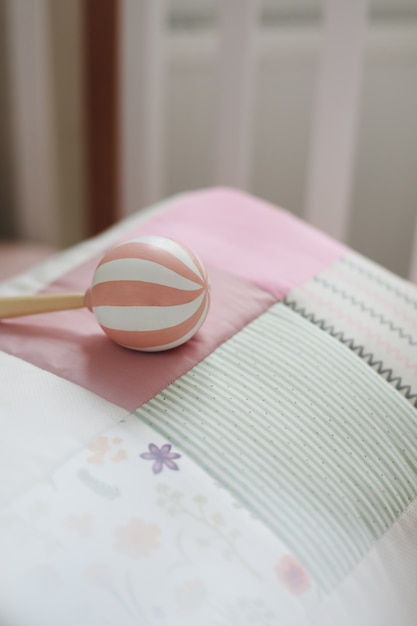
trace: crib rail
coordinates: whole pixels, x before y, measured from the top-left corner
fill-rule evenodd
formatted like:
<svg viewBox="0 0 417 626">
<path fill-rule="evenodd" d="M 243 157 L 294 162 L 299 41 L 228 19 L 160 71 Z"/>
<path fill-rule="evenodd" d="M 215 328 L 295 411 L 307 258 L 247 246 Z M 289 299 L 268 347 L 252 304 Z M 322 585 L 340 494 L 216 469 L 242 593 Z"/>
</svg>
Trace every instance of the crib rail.
<svg viewBox="0 0 417 626">
<path fill-rule="evenodd" d="M 368 0 L 325 0 L 320 64 L 317 75 L 305 187 L 304 218 L 336 238 L 349 242 L 353 169 L 355 161 L 362 73 L 367 25 Z M 166 49 L 170 5 L 168 0 L 119 0 L 120 20 L 120 181 L 122 214 L 129 214 L 166 196 L 166 130 L 163 126 L 167 76 Z M 56 229 L 55 150 L 52 121 L 56 115 L 56 103 L 51 96 L 51 61 L 44 43 L 48 29 L 47 0 L 6 0 L 10 38 L 12 89 L 14 108 L 14 135 L 17 155 L 17 179 L 19 216 L 22 236 L 37 238 L 40 227 L 48 231 L 46 241 L 53 239 Z M 260 20 L 260 0 L 228 0 L 218 3 L 216 88 L 215 124 L 211 170 L 207 175 L 207 185 L 228 185 L 252 191 L 254 110 L 258 61 L 258 39 Z M 417 219 L 410 261 L 409 278 L 417 282 Z M 37 83 L 35 100 L 33 96 L 33 76 Z"/>
<path fill-rule="evenodd" d="M 316 84 L 306 182 L 305 202 L 303 216 L 309 222 L 340 240 L 349 242 L 352 182 L 355 160 L 364 47 L 367 31 L 368 0 L 325 0 L 324 7 L 322 50 Z M 216 114 L 211 184 L 228 185 L 251 191 L 253 115 L 257 60 L 257 36 L 259 29 L 260 0 L 229 0 L 219 4 L 218 27 Z M 121 100 L 127 104 L 124 110 L 125 141 L 123 174 L 125 193 L 125 210 L 129 212 L 138 206 L 138 199 L 143 198 L 142 206 L 161 196 L 163 164 L 163 134 L 157 131 L 157 118 L 161 122 L 163 72 L 160 54 L 164 24 L 163 13 L 168 11 L 168 6 L 159 0 L 148 10 L 154 15 L 153 40 L 148 39 L 148 47 L 139 60 L 137 54 L 130 62 L 127 55 Z M 135 0 L 124 0 L 125 28 L 123 39 L 127 42 L 139 33 L 140 11 Z M 417 222 L 416 235 L 408 278 L 417 281 Z M 138 187 L 143 175 L 149 180 L 160 180 L 151 193 L 145 195 L 146 183 Z M 147 87 L 140 80 L 137 65 L 147 65 L 144 75 L 152 78 L 153 84 Z M 128 106 L 134 111 L 143 108 L 140 117 L 129 116 Z M 148 92 L 148 104 L 140 106 L 141 94 Z M 149 152 L 151 157 L 146 164 L 143 158 Z M 137 136 L 136 147 L 129 147 Z M 132 6 L 136 7 L 136 19 L 133 15 Z M 136 88 L 138 98 L 131 97 Z M 139 125 L 145 130 L 141 134 L 138 129 Z"/>
<path fill-rule="evenodd" d="M 327 0 L 323 32 L 322 50 L 315 98 L 306 190 L 305 216 L 308 221 L 340 240 L 347 241 L 353 169 L 354 165 L 359 102 L 360 98 L 367 10 L 367 0 Z"/>
<path fill-rule="evenodd" d="M 122 209 L 125 214 L 133 213 L 139 207 L 148 206 L 163 197 L 163 173 L 164 172 L 162 114 L 164 95 L 164 65 L 163 61 L 164 41 L 164 30 L 167 6 L 167 0 L 138 1 L 134 0 L 124 0 L 122 5 L 121 26 L 121 64 L 120 68 L 121 110 L 121 179 Z"/>
<path fill-rule="evenodd" d="M 259 0 L 230 0 L 221 4 L 220 13 L 218 67 L 218 98 L 216 140 L 214 155 L 214 184 L 227 185 L 245 189 L 249 189 L 254 87 L 253 81 L 255 69 L 256 39 L 259 5 Z"/>
</svg>

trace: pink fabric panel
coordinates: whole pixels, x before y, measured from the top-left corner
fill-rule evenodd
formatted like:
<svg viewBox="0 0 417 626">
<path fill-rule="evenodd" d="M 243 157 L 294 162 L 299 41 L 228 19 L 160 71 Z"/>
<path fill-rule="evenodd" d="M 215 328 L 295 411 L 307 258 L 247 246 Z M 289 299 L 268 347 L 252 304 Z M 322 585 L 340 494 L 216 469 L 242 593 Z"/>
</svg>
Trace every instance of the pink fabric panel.
<svg viewBox="0 0 417 626">
<path fill-rule="evenodd" d="M 85 309 L 58 312 L 0 321 L 0 349 L 14 355 L 77 384 L 130 411 L 141 405 L 203 359 L 219 345 L 272 305 L 274 301 L 273 296 L 243 279 L 209 267 L 209 277 L 211 285 L 211 305 L 206 321 L 194 337 L 184 345 L 171 351 L 156 353 L 143 353 L 130 351 L 115 344 L 103 334 L 92 313 Z M 97 260 L 84 265 L 55 282 L 48 290 L 49 292 L 82 291 L 89 285 Z"/>
<path fill-rule="evenodd" d="M 271 293 L 278 299 L 282 299 L 288 291 L 304 283 L 348 252 L 347 248 L 285 211 L 258 199 L 238 191 L 226 189 L 213 189 L 180 196 L 176 203 L 171 204 L 164 213 L 159 215 L 129 234 L 129 238 L 146 234 L 156 234 L 180 240 L 195 250 L 207 264 L 235 274 L 253 282 Z"/>
<path fill-rule="evenodd" d="M 126 234 L 124 240 L 143 234 L 165 235 L 181 241 L 197 252 L 209 268 L 212 302 L 207 319 L 197 335 L 184 345 L 169 352 L 144 354 L 127 350 L 114 344 L 101 331 L 92 313 L 85 309 L 47 314 L 0 322 L 0 349 L 76 383 L 129 410 L 136 408 L 203 359 L 219 345 L 237 332 L 290 290 L 308 280 L 346 252 L 345 248 L 286 212 L 240 192 L 224 189 L 216 189 L 182 195 L 164 211 L 139 228 Z M 85 291 L 90 285 L 93 274 L 102 254 L 76 268 L 52 284 L 46 291 L 51 292 Z"/>
</svg>

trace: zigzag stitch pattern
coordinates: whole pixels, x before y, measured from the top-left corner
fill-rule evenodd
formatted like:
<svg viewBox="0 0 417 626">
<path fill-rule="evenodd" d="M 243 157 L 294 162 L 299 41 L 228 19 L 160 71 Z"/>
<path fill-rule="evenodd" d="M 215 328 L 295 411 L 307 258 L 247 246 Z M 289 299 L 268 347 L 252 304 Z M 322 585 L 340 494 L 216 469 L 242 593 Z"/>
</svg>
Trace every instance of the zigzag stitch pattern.
<svg viewBox="0 0 417 626">
<path fill-rule="evenodd" d="M 417 408 L 417 393 L 413 393 L 410 385 L 404 385 L 401 377 L 394 375 L 392 368 L 385 367 L 383 361 L 376 359 L 372 352 L 366 352 L 365 346 L 355 343 L 355 339 L 346 337 L 344 333 L 336 330 L 334 326 L 327 324 L 324 319 L 318 319 L 314 313 L 308 313 L 305 308 L 297 305 L 296 301 L 292 301 L 286 296 L 282 302 L 296 313 L 320 328 L 345 345 L 362 359 L 388 382 Z"/>
<path fill-rule="evenodd" d="M 356 264 L 348 257 L 340 258 L 339 262 L 343 263 L 364 274 L 390 291 L 394 293 L 399 297 L 403 299 L 412 306 L 417 309 L 417 301 L 412 298 L 395 287 L 394 287 L 375 274 L 361 266 Z"/>
<path fill-rule="evenodd" d="M 303 287 L 304 293 L 308 298 L 310 302 L 313 301 L 324 308 L 328 312 L 334 313 L 338 319 L 344 318 L 347 322 L 356 328 L 360 332 L 365 333 L 368 338 L 374 341 L 388 353 L 393 355 L 396 360 L 401 363 L 417 377 L 417 363 L 413 363 L 398 347 L 394 346 L 388 341 L 382 338 L 380 334 L 373 331 L 368 325 L 357 319 L 344 310 L 337 306 L 333 300 L 328 301 L 314 291 L 309 290 L 308 287 Z"/>
<path fill-rule="evenodd" d="M 417 339 L 414 339 L 411 334 L 405 333 L 401 327 L 394 325 L 393 321 L 386 318 L 381 314 L 375 311 L 372 307 L 368 306 L 363 302 L 323 278 L 319 276 L 315 276 L 313 280 L 321 284 L 336 294 L 340 295 L 344 299 L 350 302 L 355 306 L 359 307 L 362 311 L 368 313 L 382 324 L 389 327 L 387 328 L 399 335 L 400 338 L 407 340 L 410 346 L 417 346 Z"/>
<path fill-rule="evenodd" d="M 367 296 L 371 295 L 371 297 L 383 305 L 383 307 L 388 308 L 395 316 L 403 318 L 406 322 L 417 330 L 417 316 L 415 313 L 409 314 L 404 310 L 402 303 L 395 300 L 388 294 L 384 292 L 376 285 L 368 281 L 357 282 L 348 265 L 337 264 L 337 266 L 333 266 L 333 271 L 337 271 L 337 278 L 339 279 L 340 283 L 355 290 L 359 290 Z"/>
</svg>

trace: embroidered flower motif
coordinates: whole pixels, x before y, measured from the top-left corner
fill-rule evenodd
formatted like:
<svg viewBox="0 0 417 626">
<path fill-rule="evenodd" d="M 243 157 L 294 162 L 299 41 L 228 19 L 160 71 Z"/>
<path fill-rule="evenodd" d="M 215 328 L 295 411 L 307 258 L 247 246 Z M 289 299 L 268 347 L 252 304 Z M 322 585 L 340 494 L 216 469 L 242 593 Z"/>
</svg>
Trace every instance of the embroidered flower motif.
<svg viewBox="0 0 417 626">
<path fill-rule="evenodd" d="M 88 463 L 100 465 L 104 464 L 105 460 L 105 455 L 110 449 L 107 437 L 99 436 L 88 448 L 94 453 L 86 459 Z"/>
<path fill-rule="evenodd" d="M 100 436 L 89 446 L 89 450 L 93 453 L 86 459 L 89 464 L 104 465 L 112 448 L 112 446 L 118 446 L 122 444 L 124 440 L 119 437 L 115 437 L 110 440 L 105 436 Z M 128 456 L 126 449 L 118 449 L 113 456 L 109 459 L 114 462 L 119 462 L 127 460 Z"/>
<path fill-rule="evenodd" d="M 119 449 L 115 455 L 111 457 L 111 460 L 114 462 L 120 462 L 128 459 L 127 451 L 122 449 L 120 451 Z"/>
<path fill-rule="evenodd" d="M 148 460 L 153 460 L 154 462 L 152 469 L 154 474 L 160 473 L 165 465 L 172 470 L 179 470 L 178 465 L 173 460 L 181 457 L 181 455 L 177 453 L 171 452 L 171 444 L 165 444 L 160 448 L 151 442 L 148 447 L 149 451 L 138 455 L 142 458 Z"/>
<path fill-rule="evenodd" d="M 311 585 L 310 577 L 308 573 L 295 557 L 291 555 L 284 555 L 281 559 L 275 570 L 279 580 L 293 595 L 299 595 L 308 591 Z"/>
<path fill-rule="evenodd" d="M 135 559 L 148 556 L 159 547 L 159 541 L 160 529 L 158 525 L 154 524 L 149 524 L 137 517 L 133 517 L 126 526 L 118 527 L 114 532 L 116 539 L 115 548 L 121 552 L 125 552 Z"/>
</svg>

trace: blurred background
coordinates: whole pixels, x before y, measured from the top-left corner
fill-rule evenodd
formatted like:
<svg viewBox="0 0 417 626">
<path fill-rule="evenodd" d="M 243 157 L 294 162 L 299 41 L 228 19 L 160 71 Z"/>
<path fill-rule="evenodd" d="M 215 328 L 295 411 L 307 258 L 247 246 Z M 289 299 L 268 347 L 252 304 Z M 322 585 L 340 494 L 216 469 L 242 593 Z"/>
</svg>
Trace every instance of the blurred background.
<svg viewBox="0 0 417 626">
<path fill-rule="evenodd" d="M 16 240 L 51 248 L 64 248 L 100 231 L 121 217 L 180 192 L 222 184 L 241 188 L 310 221 L 396 273 L 417 280 L 417 0 L 66 0 L 0 0 L 0 238 L 4 245 Z"/>
</svg>

